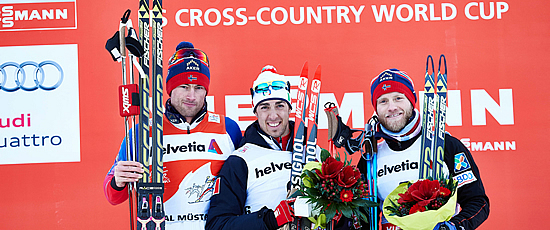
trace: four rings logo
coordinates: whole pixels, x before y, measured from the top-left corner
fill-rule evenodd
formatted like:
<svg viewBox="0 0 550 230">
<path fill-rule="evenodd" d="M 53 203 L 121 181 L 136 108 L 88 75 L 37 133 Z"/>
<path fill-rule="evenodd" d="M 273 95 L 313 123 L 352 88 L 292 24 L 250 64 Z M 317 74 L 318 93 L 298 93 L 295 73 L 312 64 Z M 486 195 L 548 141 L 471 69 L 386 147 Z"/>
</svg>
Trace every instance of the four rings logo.
<svg viewBox="0 0 550 230">
<path fill-rule="evenodd" d="M 57 62 L 47 60 L 40 63 L 37 63 L 33 61 L 27 61 L 20 64 L 13 62 L 7 62 L 0 65 L 0 71 L 1 75 L 0 82 L 0 90 L 8 92 L 14 92 L 20 89 L 24 91 L 33 91 L 39 88 L 48 91 L 53 90 L 59 87 L 63 81 L 64 75 L 63 69 Z M 53 68 L 42 68 L 47 65 L 51 65 L 57 69 L 57 74 Z M 52 79 L 57 77 L 57 81 L 54 84 Z M 35 83 L 31 83 L 28 79 L 32 79 Z M 8 79 L 14 79 L 13 83 Z"/>
</svg>

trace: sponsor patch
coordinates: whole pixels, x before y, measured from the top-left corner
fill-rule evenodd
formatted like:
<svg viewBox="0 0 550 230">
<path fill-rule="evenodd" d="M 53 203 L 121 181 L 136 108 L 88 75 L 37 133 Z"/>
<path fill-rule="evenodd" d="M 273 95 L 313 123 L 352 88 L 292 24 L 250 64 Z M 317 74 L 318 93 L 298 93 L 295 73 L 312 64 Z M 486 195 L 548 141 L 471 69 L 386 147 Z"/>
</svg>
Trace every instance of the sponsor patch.
<svg viewBox="0 0 550 230">
<path fill-rule="evenodd" d="M 216 195 L 220 193 L 220 179 L 222 178 L 218 177 L 217 177 L 215 181 L 213 193 L 212 195 Z"/>
<path fill-rule="evenodd" d="M 457 188 L 459 188 L 464 185 L 467 184 L 468 184 L 478 180 L 477 179 L 473 173 L 472 171 L 466 171 L 454 177 L 454 179 L 456 179 L 458 183 Z"/>
<path fill-rule="evenodd" d="M 247 146 L 245 146 L 239 150 L 240 153 L 244 153 L 250 148 Z"/>
<path fill-rule="evenodd" d="M 217 114 L 209 114 L 208 119 L 209 123 L 210 122 L 220 123 L 220 116 Z"/>
<path fill-rule="evenodd" d="M 459 172 L 470 169 L 471 167 L 466 157 L 465 153 L 462 152 L 455 155 L 454 163 L 455 163 L 454 171 L 457 172 Z"/>
<path fill-rule="evenodd" d="M 209 147 L 208 152 L 218 154 L 223 154 L 216 141 L 214 140 L 216 139 L 212 139 Z"/>
</svg>

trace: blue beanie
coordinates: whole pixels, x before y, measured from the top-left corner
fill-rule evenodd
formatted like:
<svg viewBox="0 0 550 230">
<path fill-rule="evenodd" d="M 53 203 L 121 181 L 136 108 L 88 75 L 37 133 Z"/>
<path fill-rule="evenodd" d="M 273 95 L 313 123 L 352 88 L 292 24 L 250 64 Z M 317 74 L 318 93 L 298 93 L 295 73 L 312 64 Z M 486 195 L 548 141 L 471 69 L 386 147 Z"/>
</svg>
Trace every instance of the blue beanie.
<svg viewBox="0 0 550 230">
<path fill-rule="evenodd" d="M 376 102 L 378 98 L 382 95 L 387 93 L 396 92 L 403 93 L 412 104 L 415 105 L 417 101 L 417 97 L 414 89 L 414 85 L 412 81 L 406 73 L 397 69 L 387 69 L 381 73 L 371 81 L 371 100 L 376 112 Z"/>
<path fill-rule="evenodd" d="M 170 96 L 172 90 L 180 85 L 185 84 L 197 84 L 203 86 L 206 90 L 208 92 L 210 80 L 210 76 L 209 67 L 199 59 L 191 57 L 187 57 L 185 58 L 177 59 L 174 63 L 170 63 L 166 79 L 166 90 Z M 189 42 L 180 42 L 176 49 L 176 53 L 182 49 L 188 49 L 193 50 L 194 48 L 193 44 Z"/>
</svg>

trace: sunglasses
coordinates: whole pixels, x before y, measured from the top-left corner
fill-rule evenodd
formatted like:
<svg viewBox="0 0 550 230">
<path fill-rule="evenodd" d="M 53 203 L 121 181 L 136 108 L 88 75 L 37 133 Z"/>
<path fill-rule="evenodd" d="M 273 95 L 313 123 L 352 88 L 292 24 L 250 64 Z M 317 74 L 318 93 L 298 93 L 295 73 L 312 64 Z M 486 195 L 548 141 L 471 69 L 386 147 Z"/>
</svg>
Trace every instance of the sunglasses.
<svg viewBox="0 0 550 230">
<path fill-rule="evenodd" d="M 272 90 L 276 90 L 285 89 L 290 90 L 290 88 L 287 83 L 288 82 L 278 80 L 277 81 L 273 81 L 269 82 L 261 83 L 255 87 L 254 88 L 254 92 L 257 93 L 264 93 L 268 92 L 270 87 L 271 87 Z"/>
<path fill-rule="evenodd" d="M 194 58 L 198 59 L 203 62 L 206 66 L 210 67 L 209 64 L 209 60 L 205 52 L 202 51 L 198 49 L 188 48 L 183 48 L 178 50 L 177 50 L 174 54 L 169 60 L 170 65 L 174 64 L 184 59 L 189 58 Z"/>
</svg>

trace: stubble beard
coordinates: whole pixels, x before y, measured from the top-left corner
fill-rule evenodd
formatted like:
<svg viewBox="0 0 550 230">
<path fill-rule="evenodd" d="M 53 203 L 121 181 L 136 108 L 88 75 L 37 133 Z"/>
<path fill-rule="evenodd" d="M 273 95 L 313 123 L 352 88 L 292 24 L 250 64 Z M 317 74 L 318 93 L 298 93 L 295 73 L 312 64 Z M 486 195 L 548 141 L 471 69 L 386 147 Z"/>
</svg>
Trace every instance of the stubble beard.
<svg viewBox="0 0 550 230">
<path fill-rule="evenodd" d="M 409 109 L 411 110 L 403 110 L 404 113 L 403 118 L 395 121 L 388 121 L 386 117 L 385 116 L 381 116 L 379 117 L 379 121 L 383 127 L 393 132 L 398 132 L 402 130 L 408 123 L 409 120 L 412 116 L 413 109 Z"/>
<path fill-rule="evenodd" d="M 179 114 L 183 116 L 184 117 L 195 117 L 201 110 L 204 105 L 204 101 L 203 103 L 197 102 L 195 106 L 191 108 L 188 107 L 183 104 L 184 102 L 183 100 L 179 100 L 174 104 L 173 102 L 173 106 L 175 107 Z M 191 121 L 186 121 L 189 122 Z"/>
</svg>

